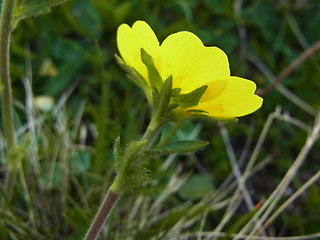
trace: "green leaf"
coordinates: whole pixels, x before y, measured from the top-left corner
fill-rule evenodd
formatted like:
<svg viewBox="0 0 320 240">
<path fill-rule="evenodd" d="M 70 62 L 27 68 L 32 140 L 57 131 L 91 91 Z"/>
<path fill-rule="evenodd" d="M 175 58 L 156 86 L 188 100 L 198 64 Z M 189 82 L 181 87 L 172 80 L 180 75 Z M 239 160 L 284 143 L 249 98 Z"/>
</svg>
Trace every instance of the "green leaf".
<svg viewBox="0 0 320 240">
<path fill-rule="evenodd" d="M 18 23 L 20 21 L 23 19 L 33 17 L 42 14 L 48 13 L 51 9 L 52 8 L 58 5 L 66 2 L 70 0 L 16 0 L 15 5 L 13 12 L 12 27 L 14 28 Z"/>
<path fill-rule="evenodd" d="M 130 168 L 127 172 L 126 170 L 126 175 L 124 179 L 125 186 L 122 187 L 126 189 L 127 189 L 139 187 L 147 182 L 151 181 L 151 179 L 150 175 L 151 171 L 144 167 L 130 167 Z"/>
<path fill-rule="evenodd" d="M 145 152 L 144 148 L 147 142 L 147 140 L 138 141 L 134 141 L 129 144 L 126 148 L 123 154 L 119 153 L 121 152 L 120 146 L 120 142 L 119 137 L 115 142 L 114 149 L 114 153 L 116 157 L 116 162 L 117 170 L 118 174 L 114 182 L 110 188 L 114 191 L 118 193 L 125 191 L 131 188 L 139 187 L 143 184 L 151 180 L 150 175 L 151 171 L 144 167 L 140 166 L 141 161 L 145 159 Z"/>
<path fill-rule="evenodd" d="M 119 172 L 117 177 L 116 177 L 115 181 L 110 188 L 113 191 L 118 192 L 116 193 L 124 192 L 132 188 L 136 188 L 150 181 L 151 181 L 150 173 L 152 172 L 144 167 L 139 166 L 131 165 L 130 166 L 126 165 L 121 172 Z"/>
<path fill-rule="evenodd" d="M 150 150 L 153 151 L 157 151 L 163 153 L 167 153 L 184 154 L 197 151 L 203 148 L 209 144 L 210 143 L 206 141 L 202 141 L 198 140 L 199 141 L 179 141 L 166 144 L 161 146 L 161 147 L 154 149 Z"/>
<path fill-rule="evenodd" d="M 206 90 L 207 89 L 207 85 L 205 85 L 203 86 L 198 88 L 191 92 L 187 94 L 178 94 L 177 96 L 173 97 L 173 101 L 174 103 L 178 103 L 182 108 L 186 108 L 198 105 L 199 102 L 202 96 Z"/>
<path fill-rule="evenodd" d="M 150 55 L 142 48 L 141 49 L 141 59 L 142 61 L 146 66 L 148 70 L 148 74 L 150 83 L 151 84 L 151 88 L 157 88 L 159 91 L 161 87 L 163 82 L 163 81 L 159 73 L 154 64 L 154 61 Z"/>
</svg>

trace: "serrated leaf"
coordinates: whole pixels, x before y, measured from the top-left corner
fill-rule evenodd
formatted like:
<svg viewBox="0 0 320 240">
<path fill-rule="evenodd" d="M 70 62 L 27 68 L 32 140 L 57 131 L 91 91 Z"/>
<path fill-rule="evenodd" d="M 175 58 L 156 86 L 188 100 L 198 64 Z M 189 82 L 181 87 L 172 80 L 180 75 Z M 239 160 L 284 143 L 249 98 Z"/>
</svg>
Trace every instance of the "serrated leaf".
<svg viewBox="0 0 320 240">
<path fill-rule="evenodd" d="M 150 175 L 151 171 L 144 167 L 132 166 L 130 166 L 125 172 L 125 177 L 124 175 L 121 189 L 125 191 L 131 188 L 134 188 L 139 187 L 147 182 L 151 181 L 151 179 Z"/>
<path fill-rule="evenodd" d="M 203 148 L 209 144 L 209 143 L 210 142 L 197 140 L 198 141 L 179 141 L 166 144 L 161 146 L 161 147 L 154 149 L 150 150 L 153 151 L 157 151 L 163 153 L 167 153 L 184 154 L 197 151 Z"/>
<path fill-rule="evenodd" d="M 187 94 L 179 94 L 173 98 L 173 102 L 176 103 L 177 103 L 183 108 L 187 108 L 198 105 L 199 102 L 202 96 L 206 90 L 207 89 L 207 85 L 204 85 Z"/>
<path fill-rule="evenodd" d="M 148 75 L 151 87 L 151 88 L 155 88 L 160 89 L 162 85 L 163 81 L 159 73 L 154 64 L 154 61 L 150 55 L 142 48 L 141 49 L 141 59 L 143 63 L 144 63 L 148 70 Z"/>
<path fill-rule="evenodd" d="M 13 12 L 12 27 L 14 28 L 17 24 L 17 23 L 23 19 L 33 17 L 42 14 L 48 13 L 51 9 L 52 8 L 56 6 L 66 2 L 70 0 L 16 0 L 15 5 Z"/>
</svg>

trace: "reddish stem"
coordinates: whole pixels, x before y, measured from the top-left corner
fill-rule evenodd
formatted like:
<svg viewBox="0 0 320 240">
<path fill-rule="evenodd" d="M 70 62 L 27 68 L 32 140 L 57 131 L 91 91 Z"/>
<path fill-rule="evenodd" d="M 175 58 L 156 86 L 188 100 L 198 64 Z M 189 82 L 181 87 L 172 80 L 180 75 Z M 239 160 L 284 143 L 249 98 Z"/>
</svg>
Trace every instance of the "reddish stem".
<svg viewBox="0 0 320 240">
<path fill-rule="evenodd" d="M 119 196 L 119 195 L 114 192 L 109 190 L 95 217 L 84 239 L 85 240 L 95 240 L 97 237 L 100 231 L 102 226 L 106 220 L 108 216 Z"/>
</svg>

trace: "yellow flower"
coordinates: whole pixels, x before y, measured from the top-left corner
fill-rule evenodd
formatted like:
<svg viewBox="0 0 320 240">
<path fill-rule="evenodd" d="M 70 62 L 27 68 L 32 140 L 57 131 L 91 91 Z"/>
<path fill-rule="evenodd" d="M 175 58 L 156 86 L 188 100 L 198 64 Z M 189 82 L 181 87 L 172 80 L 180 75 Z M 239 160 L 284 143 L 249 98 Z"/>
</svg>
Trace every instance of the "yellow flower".
<svg viewBox="0 0 320 240">
<path fill-rule="evenodd" d="M 141 59 L 141 47 L 153 58 L 155 66 L 163 80 L 167 79 L 172 74 L 173 88 L 180 88 L 182 94 L 187 94 L 204 85 L 208 86 L 197 105 L 182 110 L 186 112 L 194 110 L 198 110 L 205 111 L 205 114 L 216 119 L 230 119 L 246 115 L 255 111 L 261 107 L 263 99 L 255 94 L 256 86 L 254 82 L 238 77 L 230 76 L 230 70 L 227 56 L 222 50 L 216 47 L 205 47 L 199 38 L 191 32 L 184 31 L 175 33 L 170 35 L 160 44 L 154 32 L 146 22 L 140 21 L 136 21 L 131 28 L 126 24 L 122 24 L 118 29 L 117 36 L 117 42 L 119 51 L 122 58 L 126 65 L 134 68 L 146 81 L 150 85 L 147 68 Z"/>
</svg>

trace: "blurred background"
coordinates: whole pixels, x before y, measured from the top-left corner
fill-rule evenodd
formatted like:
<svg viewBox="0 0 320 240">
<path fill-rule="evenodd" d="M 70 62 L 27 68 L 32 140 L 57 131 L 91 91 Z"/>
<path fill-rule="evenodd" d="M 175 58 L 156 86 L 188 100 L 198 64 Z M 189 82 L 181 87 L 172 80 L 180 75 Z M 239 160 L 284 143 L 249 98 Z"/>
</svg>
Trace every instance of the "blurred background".
<svg viewBox="0 0 320 240">
<path fill-rule="evenodd" d="M 87 229 L 107 189 L 115 175 L 112 149 L 115 138 L 120 135 L 123 147 L 132 139 L 137 139 L 144 131 L 149 119 L 149 108 L 142 92 L 125 75 L 115 61 L 117 27 L 122 23 L 132 24 L 137 20 L 144 20 L 152 27 L 161 42 L 171 33 L 184 30 L 194 32 L 206 46 L 216 46 L 224 50 L 229 57 L 231 74 L 253 80 L 264 99 L 263 107 L 255 113 L 239 119 L 238 123 L 224 126 L 213 121 L 191 120 L 165 126 L 163 131 L 171 135 L 173 139 L 201 139 L 211 142 L 207 148 L 195 154 L 180 156 L 171 155 L 154 158 L 146 167 L 152 170 L 153 181 L 146 187 L 127 193 L 116 206 L 100 239 L 206 239 L 198 235 L 191 235 L 197 232 L 211 232 L 221 221 L 228 205 L 224 205 L 232 196 L 232 190 L 217 200 L 214 196 L 229 175 L 229 184 L 236 183 L 230 158 L 240 163 L 240 171 L 244 169 L 256 148 L 255 163 L 258 167 L 245 184 L 255 207 L 250 210 L 243 200 L 221 231 L 235 234 L 246 222 L 278 185 L 299 154 L 314 124 L 320 104 L 320 55 L 316 48 L 309 48 L 320 41 L 320 2 L 316 0 L 252 0 L 166 0 L 162 1 L 142 0 L 121 1 L 117 0 L 79 0 L 66 3 L 53 9 L 51 13 L 26 20 L 20 23 L 13 33 L 11 47 L 11 74 L 15 106 L 15 119 L 20 143 L 24 142 L 28 131 L 30 155 L 23 160 L 23 169 L 19 174 L 11 207 L 0 212 L 0 239 L 80 239 Z M 265 231 L 271 236 L 289 236 L 304 235 L 320 232 L 320 182 L 318 180 L 283 211 Z M 320 143 L 316 143 L 277 206 L 287 199 L 320 169 Z M 269 91 L 264 90 L 280 75 L 281 82 Z M 2 158 L 0 172 L 1 182 L 6 172 Z M 261 134 L 267 123 L 271 123 L 265 135 Z M 290 70 L 290 64 L 297 59 L 299 63 Z M 281 78 L 280 74 L 289 69 L 290 73 Z M 308 48 L 307 57 L 302 56 Z"/>
</svg>

